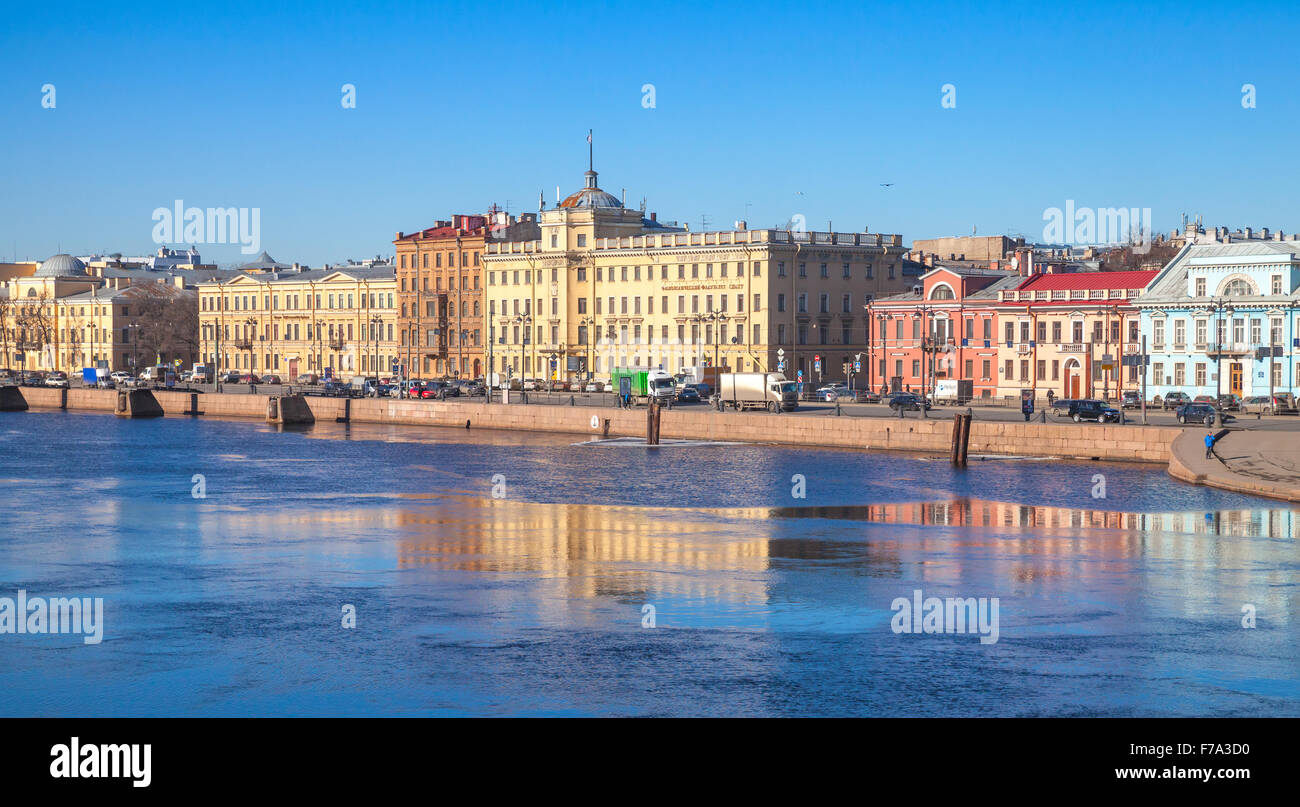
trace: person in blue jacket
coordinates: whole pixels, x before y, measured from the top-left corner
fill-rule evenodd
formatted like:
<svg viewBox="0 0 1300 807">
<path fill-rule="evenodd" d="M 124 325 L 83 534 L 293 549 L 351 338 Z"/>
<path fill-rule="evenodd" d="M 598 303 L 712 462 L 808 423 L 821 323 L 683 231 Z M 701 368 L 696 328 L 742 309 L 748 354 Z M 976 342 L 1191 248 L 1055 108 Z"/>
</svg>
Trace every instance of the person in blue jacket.
<svg viewBox="0 0 1300 807">
<path fill-rule="evenodd" d="M 1216 439 L 1212 432 L 1208 432 L 1204 439 L 1206 450 L 1206 459 L 1212 458 L 1213 454 L 1213 449 Z"/>
</svg>

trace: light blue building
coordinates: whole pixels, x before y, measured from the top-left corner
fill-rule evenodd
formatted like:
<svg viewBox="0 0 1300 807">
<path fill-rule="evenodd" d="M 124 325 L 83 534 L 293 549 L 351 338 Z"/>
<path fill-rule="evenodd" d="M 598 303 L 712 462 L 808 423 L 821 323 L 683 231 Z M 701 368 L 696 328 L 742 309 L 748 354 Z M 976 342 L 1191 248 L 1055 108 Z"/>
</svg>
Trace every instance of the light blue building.
<svg viewBox="0 0 1300 807">
<path fill-rule="evenodd" d="M 1190 243 L 1177 254 L 1136 301 L 1150 359 L 1147 378 L 1147 398 L 1179 390 L 1194 398 L 1199 395 L 1237 394 L 1243 398 L 1292 393 L 1300 379 L 1300 352 L 1296 342 L 1300 329 L 1296 321 L 1300 308 L 1300 241 L 1255 240 L 1238 243 Z"/>
</svg>

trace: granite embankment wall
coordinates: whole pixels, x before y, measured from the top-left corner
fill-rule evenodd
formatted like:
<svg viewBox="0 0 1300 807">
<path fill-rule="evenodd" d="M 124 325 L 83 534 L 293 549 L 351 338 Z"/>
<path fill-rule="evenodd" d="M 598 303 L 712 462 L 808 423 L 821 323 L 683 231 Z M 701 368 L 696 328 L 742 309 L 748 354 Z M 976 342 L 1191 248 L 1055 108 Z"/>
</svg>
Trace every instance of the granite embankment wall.
<svg viewBox="0 0 1300 807">
<path fill-rule="evenodd" d="M 679 408 L 662 412 L 661 437 L 671 438 L 948 453 L 951 444 L 952 418 L 933 414 L 929 419 L 907 418 L 845 417 L 719 412 L 701 408 Z M 627 410 L 543 405 L 515 405 L 387 399 L 346 399 L 307 397 L 304 401 L 317 421 L 328 423 L 345 416 L 357 423 L 466 427 L 526 431 L 569 433 L 577 435 L 645 437 L 646 409 Z M 1022 423 L 979 421 L 978 415 L 971 428 L 969 453 L 1136 461 L 1168 463 L 1171 443 L 1181 430 L 1163 427 Z M 113 391 L 22 388 L 22 393 L 32 410 L 62 408 L 65 393 L 68 410 L 113 412 L 116 395 Z M 195 396 L 201 416 L 266 419 L 269 395 L 202 394 Z M 192 397 L 189 393 L 156 391 L 154 395 L 168 417 L 188 413 Z"/>
</svg>

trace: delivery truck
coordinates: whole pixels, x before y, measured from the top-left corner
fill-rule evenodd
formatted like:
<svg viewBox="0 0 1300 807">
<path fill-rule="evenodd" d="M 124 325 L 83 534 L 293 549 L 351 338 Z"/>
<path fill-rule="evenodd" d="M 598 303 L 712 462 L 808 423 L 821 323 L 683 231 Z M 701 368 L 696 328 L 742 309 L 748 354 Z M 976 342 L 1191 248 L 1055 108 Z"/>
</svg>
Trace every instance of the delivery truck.
<svg viewBox="0 0 1300 807">
<path fill-rule="evenodd" d="M 797 385 L 789 380 L 781 373 L 724 373 L 720 375 L 718 392 L 724 405 L 728 405 L 737 410 L 756 408 L 764 408 L 773 413 L 780 411 L 792 411 L 798 408 L 798 396 Z"/>
<path fill-rule="evenodd" d="M 674 399 L 676 392 L 676 386 L 673 377 L 663 370 L 641 370 L 633 368 L 616 368 L 611 375 L 612 391 L 617 395 L 623 394 L 625 378 L 633 405 L 647 402 L 652 398 L 657 399 L 663 405 Z"/>
<path fill-rule="evenodd" d="M 963 405 L 969 402 L 973 397 L 973 384 L 972 380 L 948 379 L 940 379 L 936 385 L 934 399 L 936 403 Z"/>
</svg>

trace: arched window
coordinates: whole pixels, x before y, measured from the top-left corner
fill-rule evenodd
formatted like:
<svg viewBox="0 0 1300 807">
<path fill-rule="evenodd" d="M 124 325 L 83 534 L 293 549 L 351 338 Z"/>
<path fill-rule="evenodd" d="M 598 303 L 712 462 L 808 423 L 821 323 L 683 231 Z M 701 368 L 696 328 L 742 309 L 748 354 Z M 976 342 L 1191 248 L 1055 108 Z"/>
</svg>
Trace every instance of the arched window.
<svg viewBox="0 0 1300 807">
<path fill-rule="evenodd" d="M 938 284 L 932 288 L 930 295 L 930 300 L 951 300 L 955 299 L 955 294 L 951 287 L 945 284 Z"/>
<path fill-rule="evenodd" d="M 1247 280 L 1239 278 L 1230 281 L 1225 285 L 1222 294 L 1225 296 L 1248 296 L 1254 293 L 1252 286 Z"/>
</svg>

